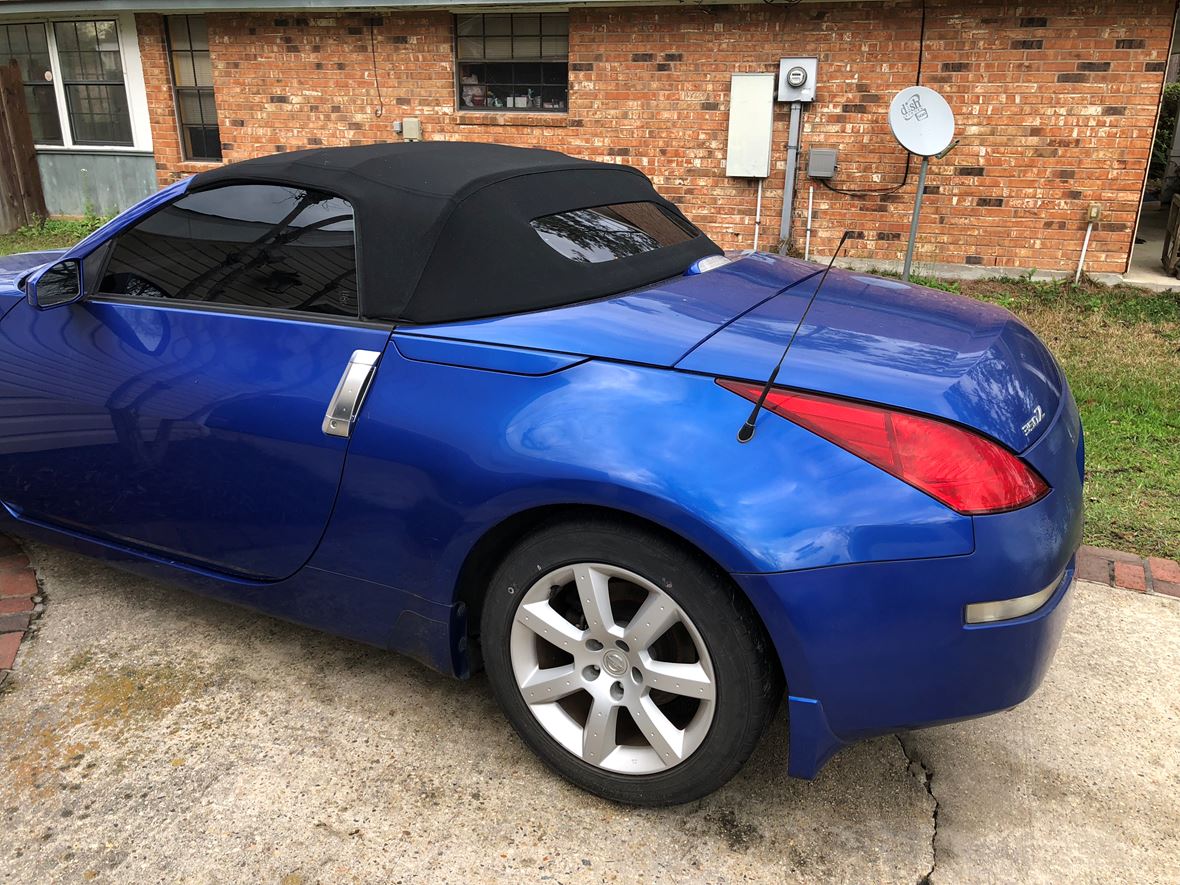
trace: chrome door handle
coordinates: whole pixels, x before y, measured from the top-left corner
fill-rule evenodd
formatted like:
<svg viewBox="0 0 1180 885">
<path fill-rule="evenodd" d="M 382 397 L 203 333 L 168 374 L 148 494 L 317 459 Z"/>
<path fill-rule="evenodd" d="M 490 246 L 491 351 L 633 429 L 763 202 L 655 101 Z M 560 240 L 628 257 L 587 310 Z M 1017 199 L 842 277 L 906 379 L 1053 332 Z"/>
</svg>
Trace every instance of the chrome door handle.
<svg viewBox="0 0 1180 885">
<path fill-rule="evenodd" d="M 323 434 L 345 438 L 349 437 L 370 384 L 375 367 L 381 355 L 378 351 L 355 350 L 352 354 L 330 402 L 322 424 Z"/>
</svg>

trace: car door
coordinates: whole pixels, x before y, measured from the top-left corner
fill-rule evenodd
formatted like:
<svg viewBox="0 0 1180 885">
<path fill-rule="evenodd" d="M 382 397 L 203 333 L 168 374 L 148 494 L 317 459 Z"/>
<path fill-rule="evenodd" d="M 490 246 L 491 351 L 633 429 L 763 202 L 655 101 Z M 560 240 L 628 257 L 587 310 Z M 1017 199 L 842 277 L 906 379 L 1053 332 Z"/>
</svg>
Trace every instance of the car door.
<svg viewBox="0 0 1180 885">
<path fill-rule="evenodd" d="M 187 194 L 156 210 L 84 259 L 88 295 L 77 304 L 42 310 L 22 301 L 0 321 L 0 500 L 15 515 L 237 575 L 276 580 L 293 574 L 313 554 L 332 512 L 352 424 L 343 398 L 361 396 L 390 335 L 390 327 L 359 321 L 352 206 L 331 195 L 278 185 L 240 184 Z M 325 418 L 331 401 L 343 411 Z"/>
</svg>

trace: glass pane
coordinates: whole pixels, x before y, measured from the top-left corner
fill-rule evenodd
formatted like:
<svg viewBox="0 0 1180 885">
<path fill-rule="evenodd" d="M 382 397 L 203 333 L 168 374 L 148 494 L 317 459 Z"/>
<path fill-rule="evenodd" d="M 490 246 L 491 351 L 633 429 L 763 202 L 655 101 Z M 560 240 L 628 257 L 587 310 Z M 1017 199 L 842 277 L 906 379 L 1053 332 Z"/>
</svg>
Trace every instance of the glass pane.
<svg viewBox="0 0 1180 885">
<path fill-rule="evenodd" d="M 551 110 L 564 110 L 567 106 L 567 94 L 566 87 L 546 86 L 542 90 L 542 109 Z"/>
<path fill-rule="evenodd" d="M 484 16 L 484 33 L 488 35 L 509 35 L 512 33 L 511 28 L 511 15 L 505 14 L 494 14 Z"/>
<path fill-rule="evenodd" d="M 202 16 L 194 15 L 188 17 L 188 27 L 193 49 L 206 51 L 209 49 L 209 45 L 206 19 Z"/>
<path fill-rule="evenodd" d="M 542 34 L 551 35 L 568 35 L 568 15 L 563 13 L 561 14 L 542 14 L 541 29 Z"/>
<path fill-rule="evenodd" d="M 55 36 L 59 51 L 69 51 L 78 49 L 78 40 L 75 23 L 71 22 L 59 22 L 54 24 Z"/>
<path fill-rule="evenodd" d="M 188 195 L 158 211 L 118 237 L 99 290 L 106 293 L 357 317 L 356 274 L 352 207 L 346 201 L 298 189 L 268 185 L 236 185 Z M 195 128 L 184 131 L 188 148 L 210 154 L 215 150 L 212 130 Z"/>
<path fill-rule="evenodd" d="M 559 63 L 547 63 L 543 65 L 543 83 L 550 85 L 561 85 L 563 86 L 567 84 L 567 68 L 565 64 Z"/>
<path fill-rule="evenodd" d="M 188 16 L 166 16 L 166 23 L 169 42 L 173 50 L 186 50 L 191 48 L 189 40 Z"/>
<path fill-rule="evenodd" d="M 489 59 L 508 59 L 512 57 L 512 37 L 488 37 L 485 41 L 485 57 Z"/>
<path fill-rule="evenodd" d="M 460 37 L 458 41 L 458 48 L 459 58 L 464 59 L 479 59 L 483 57 L 483 39 L 480 37 Z"/>
<path fill-rule="evenodd" d="M 568 55 L 568 38 L 564 37 L 555 37 L 547 36 L 542 38 L 541 53 L 544 57 L 564 57 Z"/>
<path fill-rule="evenodd" d="M 191 53 L 185 52 L 174 52 L 172 60 L 173 72 L 175 85 L 179 87 L 191 87 L 197 85 L 193 69 Z"/>
<path fill-rule="evenodd" d="M 483 17 L 480 15 L 458 15 L 456 19 L 457 34 L 461 36 L 480 35 L 483 33 Z"/>
<path fill-rule="evenodd" d="M 29 50 L 26 26 L 16 25 L 11 28 L 9 40 L 10 40 L 10 50 L 11 54 L 18 57 L 27 54 Z"/>
<path fill-rule="evenodd" d="M 182 130 L 185 138 L 185 155 L 188 160 L 220 160 L 222 155 L 218 129 L 213 127 L 185 126 Z"/>
<path fill-rule="evenodd" d="M 119 52 L 117 27 L 115 21 L 101 21 L 95 23 L 96 41 L 96 48 L 104 51 Z"/>
<path fill-rule="evenodd" d="M 513 81 L 513 65 L 502 63 L 497 64 L 490 64 L 486 66 L 487 75 L 487 82 L 493 84 L 511 84 Z"/>
<path fill-rule="evenodd" d="M 609 205 L 561 213 L 535 219 L 530 223 L 544 241 L 563 256 L 577 262 L 599 263 L 641 254 L 690 240 L 699 233 L 673 216 L 657 204 L 648 202 Z"/>
<path fill-rule="evenodd" d="M 25 86 L 27 104 L 34 142 L 38 144 L 61 144 L 63 141 L 57 105 L 52 84 Z"/>
<path fill-rule="evenodd" d="M 122 84 L 114 85 L 66 85 L 65 89 L 69 111 L 71 129 L 75 142 L 89 144 L 132 144 L 131 130 L 125 90 Z"/>
<path fill-rule="evenodd" d="M 197 85 L 209 87 L 213 87 L 213 81 L 210 56 L 208 52 L 195 52 L 193 55 L 193 60 L 196 71 L 196 79 Z"/>
<path fill-rule="evenodd" d="M 540 32 L 540 16 L 536 14 L 514 14 L 512 17 L 512 31 L 514 35 L 538 35 Z"/>
<path fill-rule="evenodd" d="M 99 54 L 101 66 L 102 79 L 109 82 L 121 82 L 123 78 L 122 71 L 121 59 L 120 55 L 117 51 L 113 52 L 104 51 Z"/>
<path fill-rule="evenodd" d="M 533 36 L 531 37 L 513 37 L 513 58 L 540 58 L 540 41 L 539 37 Z"/>
<path fill-rule="evenodd" d="M 540 85 L 542 82 L 542 65 L 535 63 L 518 63 L 513 66 L 514 70 L 515 82 L 518 84 L 533 84 Z"/>
<path fill-rule="evenodd" d="M 178 116 L 181 122 L 187 124 L 202 124 L 200 93 L 195 90 L 178 90 L 176 95 Z"/>
<path fill-rule="evenodd" d="M 201 89 L 200 94 L 201 115 L 202 121 L 206 124 L 216 124 L 217 118 L 214 95 L 212 89 Z"/>
</svg>

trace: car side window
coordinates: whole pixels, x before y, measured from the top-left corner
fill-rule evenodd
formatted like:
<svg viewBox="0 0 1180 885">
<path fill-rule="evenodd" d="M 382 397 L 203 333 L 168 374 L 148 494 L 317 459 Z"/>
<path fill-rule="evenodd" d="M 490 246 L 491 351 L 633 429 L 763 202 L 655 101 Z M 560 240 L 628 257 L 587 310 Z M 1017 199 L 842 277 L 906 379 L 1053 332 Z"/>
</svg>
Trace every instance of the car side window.
<svg viewBox="0 0 1180 885">
<path fill-rule="evenodd" d="M 327 194 L 298 188 L 265 184 L 241 184 L 190 193 L 155 212 L 116 238 L 99 287 L 99 293 L 230 306 L 277 309 L 353 317 L 358 315 L 353 209 L 347 201 Z"/>
</svg>

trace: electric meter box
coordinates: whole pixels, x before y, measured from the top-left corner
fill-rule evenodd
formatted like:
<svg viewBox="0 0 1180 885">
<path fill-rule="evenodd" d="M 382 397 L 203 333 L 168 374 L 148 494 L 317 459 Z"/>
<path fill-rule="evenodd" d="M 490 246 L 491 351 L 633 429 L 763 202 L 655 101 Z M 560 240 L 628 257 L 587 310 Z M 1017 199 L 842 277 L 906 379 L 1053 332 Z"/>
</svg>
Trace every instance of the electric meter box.
<svg viewBox="0 0 1180 885">
<path fill-rule="evenodd" d="M 771 73 L 731 74 L 730 110 L 726 159 L 726 176 L 763 179 L 770 174 L 774 103 L 775 75 Z"/>
<path fill-rule="evenodd" d="M 777 99 L 780 102 L 809 102 L 815 100 L 818 62 L 816 57 L 792 57 L 780 59 Z"/>
</svg>

